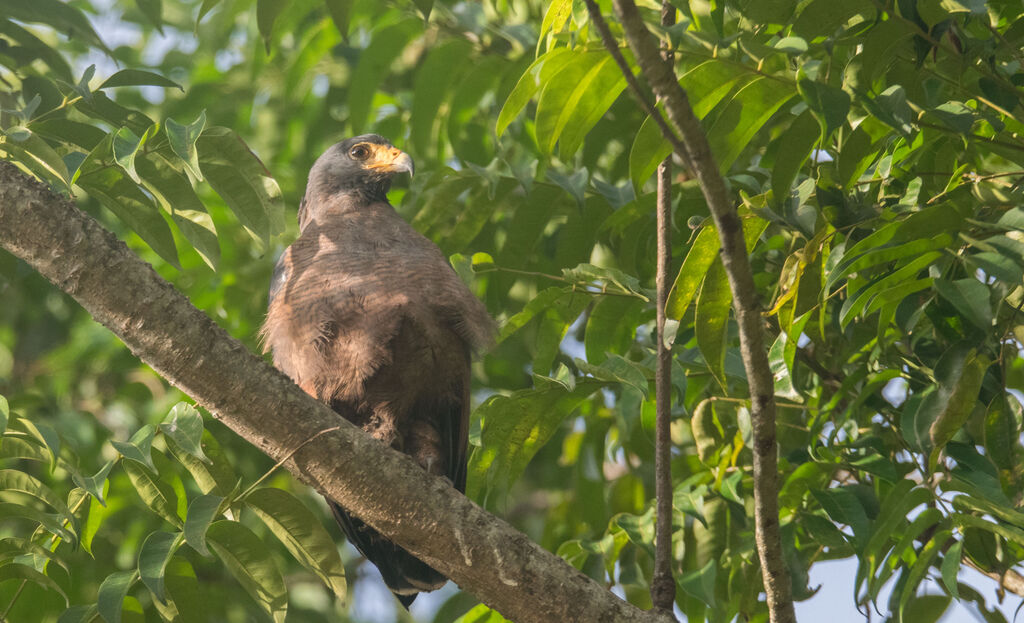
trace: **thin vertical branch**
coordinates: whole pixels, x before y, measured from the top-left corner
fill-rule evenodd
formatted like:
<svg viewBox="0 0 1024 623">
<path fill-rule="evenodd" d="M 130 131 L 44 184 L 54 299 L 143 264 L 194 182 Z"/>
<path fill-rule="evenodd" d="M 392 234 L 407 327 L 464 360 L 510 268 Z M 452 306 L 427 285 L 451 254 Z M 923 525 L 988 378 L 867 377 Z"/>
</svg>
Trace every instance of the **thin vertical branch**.
<svg viewBox="0 0 1024 623">
<path fill-rule="evenodd" d="M 629 86 L 698 181 L 718 231 L 721 243 L 720 254 L 728 279 L 740 336 L 742 358 L 747 375 L 751 401 L 753 452 L 755 539 L 760 561 L 771 623 L 795 623 L 790 576 L 784 560 L 779 521 L 777 496 L 779 491 L 774 392 L 774 383 L 767 356 L 761 310 L 746 249 L 741 222 L 702 128 L 676 75 L 673 64 L 665 61 L 632 0 L 613 0 L 613 4 L 628 43 L 644 76 L 656 95 L 661 98 L 674 130 L 669 128 L 643 92 L 618 49 L 594 1 L 586 0 L 587 7 L 605 45 L 623 70 Z"/>
<path fill-rule="evenodd" d="M 671 472 L 671 408 L 672 396 L 671 373 L 671 350 L 666 345 L 665 334 L 666 308 L 671 281 L 669 273 L 671 260 L 671 196 L 672 158 L 670 154 L 660 163 L 657 173 L 657 236 L 656 313 L 657 335 L 655 462 L 657 512 L 654 571 L 651 586 L 651 597 L 654 608 L 671 613 L 674 605 L 676 589 L 672 571 L 672 548 L 673 488 Z M 676 10 L 669 0 L 662 0 L 661 24 L 669 27 L 676 22 Z M 666 45 L 661 52 L 665 61 L 671 63 L 675 55 Z"/>
</svg>

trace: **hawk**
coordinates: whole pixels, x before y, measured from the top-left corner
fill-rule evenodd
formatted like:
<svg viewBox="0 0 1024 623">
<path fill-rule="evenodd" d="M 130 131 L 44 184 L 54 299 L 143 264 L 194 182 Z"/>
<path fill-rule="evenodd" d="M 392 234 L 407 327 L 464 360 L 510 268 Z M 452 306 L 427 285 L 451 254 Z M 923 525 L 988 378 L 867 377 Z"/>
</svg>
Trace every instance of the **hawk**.
<svg viewBox="0 0 1024 623">
<path fill-rule="evenodd" d="M 272 278 L 267 317 L 261 332 L 266 351 L 272 351 L 274 364 L 307 392 L 383 443 L 412 457 L 427 472 L 448 478 L 459 492 L 465 491 L 471 354 L 487 345 L 493 336 L 493 321 L 482 304 L 466 287 L 437 246 L 412 228 L 397 213 L 386 197 L 393 174 L 414 171 L 413 160 L 378 134 L 353 137 L 333 145 L 314 163 L 298 213 L 300 234 L 279 259 Z M 444 576 L 384 537 L 329 499 L 335 517 L 351 543 L 380 570 L 386 584 L 404 606 L 408 607 L 419 592 L 438 589 L 447 581 Z"/>
</svg>

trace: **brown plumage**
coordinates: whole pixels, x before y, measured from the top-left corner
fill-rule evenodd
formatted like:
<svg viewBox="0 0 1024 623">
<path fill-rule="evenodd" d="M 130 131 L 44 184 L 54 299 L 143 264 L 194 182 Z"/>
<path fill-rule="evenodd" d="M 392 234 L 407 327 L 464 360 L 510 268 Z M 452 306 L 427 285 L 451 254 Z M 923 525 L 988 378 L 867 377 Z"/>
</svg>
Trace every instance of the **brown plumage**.
<svg viewBox="0 0 1024 623">
<path fill-rule="evenodd" d="M 309 393 L 382 442 L 408 454 L 429 472 L 447 477 L 460 492 L 465 488 L 469 401 L 469 371 L 471 351 L 484 347 L 492 337 L 493 323 L 484 306 L 467 289 L 437 247 L 407 224 L 385 199 L 392 175 L 403 170 L 412 173 L 412 160 L 379 135 L 365 135 L 345 140 L 329 148 L 314 164 L 299 212 L 300 236 L 280 257 L 271 286 L 269 310 L 262 332 L 266 350 L 272 350 L 275 365 Z M 447 579 L 332 502 L 333 513 L 351 542 L 379 568 L 388 586 L 407 608 L 418 592 L 438 589 Z"/>
</svg>

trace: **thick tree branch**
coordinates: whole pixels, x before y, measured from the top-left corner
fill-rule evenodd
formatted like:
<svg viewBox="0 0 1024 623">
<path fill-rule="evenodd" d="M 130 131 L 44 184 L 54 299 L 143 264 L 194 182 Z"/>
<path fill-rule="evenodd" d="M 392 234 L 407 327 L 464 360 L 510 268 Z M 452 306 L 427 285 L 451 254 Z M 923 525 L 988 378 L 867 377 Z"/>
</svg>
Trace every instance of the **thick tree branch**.
<svg viewBox="0 0 1024 623">
<path fill-rule="evenodd" d="M 663 622 L 672 620 L 659 613 L 641 611 L 613 594 L 457 492 L 442 479 L 427 474 L 405 456 L 382 445 L 309 396 L 224 331 L 97 222 L 8 162 L 0 162 L 0 244 L 75 298 L 98 321 L 113 331 L 137 356 L 220 418 L 226 425 L 275 460 L 281 460 L 297 448 L 301 448 L 284 464 L 294 475 L 336 501 L 509 618 L 521 623 L 561 621 L 598 622 Z"/>
<path fill-rule="evenodd" d="M 680 154 L 698 180 L 718 230 L 721 243 L 720 253 L 730 286 L 741 342 L 741 353 L 748 379 L 751 397 L 756 542 L 760 558 L 771 621 L 775 623 L 795 622 L 790 579 L 783 556 L 778 515 L 778 491 L 777 452 L 773 380 L 765 347 L 760 307 L 745 246 L 741 223 L 702 128 L 675 73 L 673 65 L 662 58 L 655 40 L 647 29 L 633 0 L 612 0 L 629 45 L 644 76 L 663 103 L 669 119 L 684 142 L 684 153 Z"/>
</svg>

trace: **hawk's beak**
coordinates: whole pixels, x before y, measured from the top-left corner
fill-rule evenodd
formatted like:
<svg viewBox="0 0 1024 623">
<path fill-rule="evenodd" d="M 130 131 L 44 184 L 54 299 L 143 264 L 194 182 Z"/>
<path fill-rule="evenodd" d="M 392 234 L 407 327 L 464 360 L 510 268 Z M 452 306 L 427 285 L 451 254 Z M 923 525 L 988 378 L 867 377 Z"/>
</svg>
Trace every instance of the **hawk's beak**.
<svg viewBox="0 0 1024 623">
<path fill-rule="evenodd" d="M 411 157 L 406 153 L 399 151 L 398 155 L 392 162 L 392 169 L 396 172 L 408 172 L 411 178 L 414 174 L 414 163 Z"/>
<path fill-rule="evenodd" d="M 409 155 L 394 147 L 380 146 L 374 155 L 372 163 L 368 164 L 366 168 L 380 170 L 390 173 L 407 172 L 412 176 L 414 173 L 414 165 L 413 161 Z"/>
</svg>

